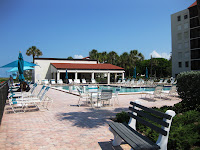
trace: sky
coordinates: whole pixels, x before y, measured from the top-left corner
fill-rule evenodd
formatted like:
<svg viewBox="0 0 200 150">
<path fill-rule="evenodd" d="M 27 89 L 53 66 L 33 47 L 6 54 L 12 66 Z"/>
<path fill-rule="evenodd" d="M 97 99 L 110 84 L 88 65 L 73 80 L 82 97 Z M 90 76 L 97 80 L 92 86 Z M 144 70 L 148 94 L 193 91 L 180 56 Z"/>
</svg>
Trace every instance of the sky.
<svg viewBox="0 0 200 150">
<path fill-rule="evenodd" d="M 31 62 L 33 57 L 29 56 L 26 56 L 26 51 L 30 46 L 35 46 L 43 52 L 43 57 L 48 58 L 66 58 L 70 56 L 74 58 L 81 58 L 89 56 L 89 52 L 93 49 L 95 49 L 99 52 L 107 51 L 105 52 L 115 51 L 120 55 L 124 52 L 129 52 L 136 49 L 144 55 L 145 59 L 149 59 L 151 54 L 154 57 L 162 57 L 168 59 L 172 50 L 171 47 L 171 14 L 188 8 L 196 0 L 169 0 L 165 1 L 157 0 L 146 0 L 142 1 L 136 0 L 0 0 L 0 49 L 1 53 L 0 58 L 0 66 L 4 65 L 18 59 L 19 51 L 21 51 L 25 60 Z M 6 72 L 9 68 L 5 69 L 0 69 L 0 77 L 4 77 L 10 75 Z"/>
</svg>

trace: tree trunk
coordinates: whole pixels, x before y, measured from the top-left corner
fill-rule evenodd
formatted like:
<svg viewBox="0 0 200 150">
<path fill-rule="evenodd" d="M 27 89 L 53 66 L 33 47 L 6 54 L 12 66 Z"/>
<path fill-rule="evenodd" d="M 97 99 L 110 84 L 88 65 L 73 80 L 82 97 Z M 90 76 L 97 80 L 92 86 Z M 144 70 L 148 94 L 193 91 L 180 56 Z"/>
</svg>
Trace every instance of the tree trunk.
<svg viewBox="0 0 200 150">
<path fill-rule="evenodd" d="M 32 55 L 33 59 L 33 64 L 34 62 L 35 55 Z"/>
</svg>

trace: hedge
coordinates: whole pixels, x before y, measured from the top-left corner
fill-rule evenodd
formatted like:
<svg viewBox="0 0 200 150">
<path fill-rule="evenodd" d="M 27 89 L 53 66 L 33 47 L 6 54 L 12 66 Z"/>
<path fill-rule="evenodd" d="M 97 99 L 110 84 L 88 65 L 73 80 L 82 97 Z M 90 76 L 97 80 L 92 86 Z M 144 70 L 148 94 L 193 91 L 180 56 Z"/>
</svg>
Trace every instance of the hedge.
<svg viewBox="0 0 200 150">
<path fill-rule="evenodd" d="M 200 111 L 200 71 L 192 71 L 188 72 L 184 72 L 180 73 L 177 77 L 177 90 L 179 95 L 182 100 L 181 104 L 182 106 L 180 108 L 182 107 L 182 110 L 180 111 L 184 112 L 190 110 L 195 110 Z"/>
</svg>

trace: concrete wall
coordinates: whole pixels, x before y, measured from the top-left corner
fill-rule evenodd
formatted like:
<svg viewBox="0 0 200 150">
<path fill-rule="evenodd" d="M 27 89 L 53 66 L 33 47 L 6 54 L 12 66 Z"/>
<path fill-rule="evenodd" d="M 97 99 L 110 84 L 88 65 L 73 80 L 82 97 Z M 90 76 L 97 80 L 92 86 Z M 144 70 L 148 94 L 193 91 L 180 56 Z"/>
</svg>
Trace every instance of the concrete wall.
<svg viewBox="0 0 200 150">
<path fill-rule="evenodd" d="M 175 75 L 181 72 L 185 71 L 189 71 L 191 67 L 190 60 L 190 23 L 189 10 L 187 9 L 184 10 L 171 15 L 171 25 L 172 43 L 172 76 L 175 77 Z M 189 63 L 189 67 L 185 67 L 185 62 L 188 61 Z M 181 16 L 181 21 L 178 21 L 177 17 L 180 16 Z M 179 65 L 179 61 L 180 62 L 182 63 L 182 67 L 180 69 Z M 187 19 L 184 19 L 185 14 L 186 15 L 188 15 Z"/>
<path fill-rule="evenodd" d="M 46 59 L 39 58 L 37 59 L 36 57 L 35 62 L 36 64 L 40 66 L 35 66 L 34 75 L 34 82 L 41 82 L 42 79 L 51 79 L 52 77 L 52 72 L 55 72 L 55 68 L 53 69 L 50 64 L 51 63 L 74 63 L 91 64 L 97 64 L 97 61 L 93 61 L 89 60 L 91 61 L 83 60 L 69 60 L 65 59 L 67 60 L 61 59 L 48 59 L 44 58 Z"/>
</svg>

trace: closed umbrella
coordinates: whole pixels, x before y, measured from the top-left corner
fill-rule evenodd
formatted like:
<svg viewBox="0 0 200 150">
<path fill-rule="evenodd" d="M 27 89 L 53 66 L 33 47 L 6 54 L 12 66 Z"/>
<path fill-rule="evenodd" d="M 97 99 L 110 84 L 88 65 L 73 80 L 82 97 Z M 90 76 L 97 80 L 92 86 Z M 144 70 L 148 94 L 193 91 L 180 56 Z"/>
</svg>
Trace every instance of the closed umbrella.
<svg viewBox="0 0 200 150">
<path fill-rule="evenodd" d="M 24 62 L 23 57 L 20 51 L 18 59 L 18 68 L 19 76 L 19 80 L 20 82 L 24 81 L 25 78 L 24 77 L 23 73 L 24 69 L 23 71 L 24 66 Z"/>
<path fill-rule="evenodd" d="M 133 78 L 136 78 L 136 68 L 135 66 L 133 73 Z"/>
<path fill-rule="evenodd" d="M 68 83 L 68 73 L 66 68 L 66 76 L 65 74 L 66 83 Z"/>
<path fill-rule="evenodd" d="M 68 79 L 68 75 L 67 70 L 66 68 L 66 74 L 65 79 Z"/>
<path fill-rule="evenodd" d="M 148 70 L 146 66 L 146 73 L 145 76 L 147 80 L 148 77 Z"/>
</svg>

